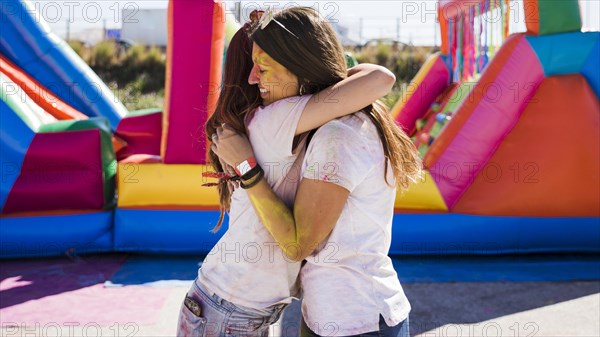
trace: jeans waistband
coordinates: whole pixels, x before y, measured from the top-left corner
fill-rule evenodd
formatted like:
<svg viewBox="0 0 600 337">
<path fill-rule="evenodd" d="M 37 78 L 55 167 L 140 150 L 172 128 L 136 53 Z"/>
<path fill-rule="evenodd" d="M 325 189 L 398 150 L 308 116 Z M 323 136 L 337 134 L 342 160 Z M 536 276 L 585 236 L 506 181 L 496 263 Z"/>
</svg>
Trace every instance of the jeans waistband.
<svg viewBox="0 0 600 337">
<path fill-rule="evenodd" d="M 197 279 L 194 282 L 196 286 L 216 303 L 225 308 L 229 311 L 239 311 L 259 317 L 265 317 L 272 324 L 278 320 L 281 313 L 285 308 L 288 304 L 277 304 L 270 306 L 266 308 L 259 309 L 247 307 L 235 304 L 222 298 L 209 288 Z"/>
</svg>

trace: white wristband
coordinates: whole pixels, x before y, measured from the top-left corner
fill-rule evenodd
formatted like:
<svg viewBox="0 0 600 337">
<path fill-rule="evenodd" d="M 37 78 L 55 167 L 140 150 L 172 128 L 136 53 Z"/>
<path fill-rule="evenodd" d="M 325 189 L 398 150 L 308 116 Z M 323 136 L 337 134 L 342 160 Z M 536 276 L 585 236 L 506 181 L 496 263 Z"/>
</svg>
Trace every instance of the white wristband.
<svg viewBox="0 0 600 337">
<path fill-rule="evenodd" d="M 254 157 L 250 157 L 238 165 L 235 170 L 236 170 L 237 175 L 241 177 L 252 169 L 257 165 L 256 159 Z"/>
</svg>

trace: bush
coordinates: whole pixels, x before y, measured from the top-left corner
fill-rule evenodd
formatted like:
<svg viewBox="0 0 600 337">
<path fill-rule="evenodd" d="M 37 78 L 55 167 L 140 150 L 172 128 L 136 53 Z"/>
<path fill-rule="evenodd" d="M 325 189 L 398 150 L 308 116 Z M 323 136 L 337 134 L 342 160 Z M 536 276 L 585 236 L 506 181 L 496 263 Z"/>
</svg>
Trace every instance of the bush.
<svg viewBox="0 0 600 337">
<path fill-rule="evenodd" d="M 129 110 L 134 110 L 155 107 L 161 107 L 164 94 L 166 59 L 161 49 L 154 47 L 150 48 L 140 45 L 135 45 L 128 49 L 124 49 L 111 40 L 103 41 L 92 47 L 87 47 L 79 41 L 69 41 L 69 44 L 73 49 L 98 75 L 113 90 L 115 94 Z"/>
<path fill-rule="evenodd" d="M 141 45 L 135 45 L 127 49 L 122 49 L 114 41 L 108 40 L 99 43 L 91 48 L 78 41 L 68 41 L 72 48 L 99 76 L 103 81 L 109 84 L 129 110 L 161 106 L 164 92 L 166 63 L 166 56 L 161 49 L 154 47 L 149 48 Z M 413 79 L 427 58 L 434 50 L 430 47 L 418 47 L 398 44 L 378 43 L 351 52 L 355 56 L 359 63 L 372 63 L 384 66 L 391 70 L 396 76 L 397 81 L 391 93 L 381 100 L 391 109 L 400 96 L 403 85 Z"/>
<path fill-rule="evenodd" d="M 110 87 L 114 89 L 117 96 L 121 99 L 128 109 L 156 107 L 159 101 L 162 106 L 162 96 L 164 92 L 166 63 L 166 58 L 162 50 L 156 47 L 149 48 L 141 45 L 135 45 L 128 49 L 124 49 L 111 40 L 105 40 L 92 47 L 87 47 L 79 41 L 69 41 L 69 44 L 73 49 L 98 75 L 106 83 L 110 83 Z M 154 104 L 148 107 L 143 104 Z"/>
<path fill-rule="evenodd" d="M 164 98 L 164 89 L 160 89 L 154 92 L 147 93 L 143 93 L 141 89 L 144 85 L 144 78 L 139 78 L 139 79 L 126 85 L 121 87 L 115 82 L 111 82 L 109 86 L 116 96 L 126 107 L 130 111 L 139 110 L 149 108 L 162 107 Z"/>
<path fill-rule="evenodd" d="M 355 56 L 360 63 L 370 63 L 382 65 L 391 70 L 396 75 L 396 83 L 391 93 L 385 96 L 382 100 L 389 108 L 393 107 L 396 102 L 401 95 L 401 89 L 403 85 L 409 82 L 415 77 L 427 58 L 434 50 L 430 47 L 418 47 L 406 45 L 383 43 L 378 43 L 375 45 L 369 45 L 354 52 Z"/>
<path fill-rule="evenodd" d="M 84 54 L 87 52 L 87 48 L 85 48 L 85 46 L 83 42 L 76 40 L 72 40 L 68 42 L 68 43 L 73 50 L 81 57 L 84 58 L 84 55 L 87 59 L 88 58 L 90 57 Z"/>
<path fill-rule="evenodd" d="M 92 57 L 89 63 L 93 68 L 99 69 L 105 71 L 110 71 L 118 61 L 116 53 L 117 49 L 115 43 L 112 41 L 102 41 L 95 46 L 93 50 Z"/>
</svg>

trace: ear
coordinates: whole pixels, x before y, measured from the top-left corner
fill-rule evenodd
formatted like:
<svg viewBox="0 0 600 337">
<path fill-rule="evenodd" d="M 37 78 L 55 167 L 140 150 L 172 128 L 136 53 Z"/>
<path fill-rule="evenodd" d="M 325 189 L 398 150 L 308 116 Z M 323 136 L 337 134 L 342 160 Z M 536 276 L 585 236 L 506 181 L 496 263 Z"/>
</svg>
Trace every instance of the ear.
<svg viewBox="0 0 600 337">
<path fill-rule="evenodd" d="M 299 91 L 299 95 L 301 96 L 306 94 L 310 92 L 309 89 L 309 85 L 308 87 L 309 81 L 307 80 L 302 78 L 298 78 Z"/>
<path fill-rule="evenodd" d="M 319 91 L 320 90 L 314 90 L 319 88 L 315 86 L 308 80 L 306 79 L 302 79 L 299 82 L 301 90 L 302 88 L 302 93 L 299 95 L 308 94 L 313 94 Z"/>
</svg>

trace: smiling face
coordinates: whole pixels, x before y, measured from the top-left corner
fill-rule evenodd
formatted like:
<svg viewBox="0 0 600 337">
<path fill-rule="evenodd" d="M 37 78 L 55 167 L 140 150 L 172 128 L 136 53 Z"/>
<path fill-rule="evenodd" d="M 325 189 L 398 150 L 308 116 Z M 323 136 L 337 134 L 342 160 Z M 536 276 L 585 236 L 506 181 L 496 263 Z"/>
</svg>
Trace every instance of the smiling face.
<svg viewBox="0 0 600 337">
<path fill-rule="evenodd" d="M 264 105 L 268 105 L 280 99 L 297 95 L 299 90 L 298 78 L 282 65 L 272 58 L 255 43 L 253 43 L 252 57 L 254 65 L 248 79 L 248 83 L 252 85 L 258 85 Z"/>
</svg>

